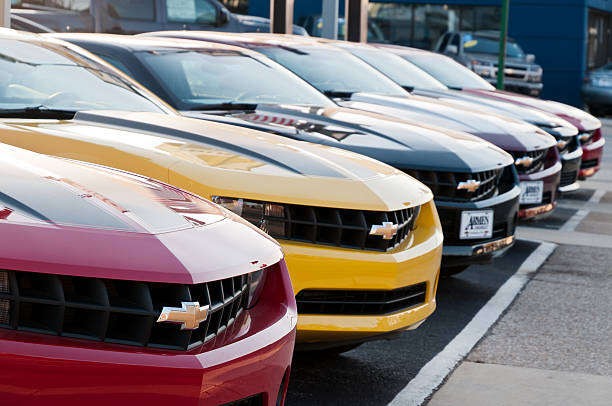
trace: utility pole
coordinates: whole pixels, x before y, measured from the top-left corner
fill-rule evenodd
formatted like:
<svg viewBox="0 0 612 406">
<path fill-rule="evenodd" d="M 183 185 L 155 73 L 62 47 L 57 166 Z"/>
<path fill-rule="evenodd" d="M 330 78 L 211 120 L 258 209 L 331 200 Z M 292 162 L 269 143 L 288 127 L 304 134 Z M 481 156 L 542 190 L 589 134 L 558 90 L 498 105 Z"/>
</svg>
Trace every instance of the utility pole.
<svg viewBox="0 0 612 406">
<path fill-rule="evenodd" d="M 270 0 L 270 8 L 271 30 L 272 33 L 285 34 L 291 34 L 293 30 L 294 0 Z"/>
<path fill-rule="evenodd" d="M 339 0 L 323 0 L 322 7 L 322 37 L 324 38 L 336 40 L 338 37 L 338 14 Z"/>
<path fill-rule="evenodd" d="M 499 49 L 498 69 L 497 74 L 497 89 L 502 90 L 504 89 L 505 61 L 506 57 L 507 30 L 508 26 L 509 2 L 511 0 L 502 0 L 502 13 L 500 34 Z"/>
<path fill-rule="evenodd" d="M 11 0 L 0 0 L 0 27 L 10 28 L 10 20 Z"/>
<path fill-rule="evenodd" d="M 346 40 L 356 42 L 367 42 L 367 32 L 368 10 L 368 0 L 346 0 L 345 7 Z"/>
</svg>

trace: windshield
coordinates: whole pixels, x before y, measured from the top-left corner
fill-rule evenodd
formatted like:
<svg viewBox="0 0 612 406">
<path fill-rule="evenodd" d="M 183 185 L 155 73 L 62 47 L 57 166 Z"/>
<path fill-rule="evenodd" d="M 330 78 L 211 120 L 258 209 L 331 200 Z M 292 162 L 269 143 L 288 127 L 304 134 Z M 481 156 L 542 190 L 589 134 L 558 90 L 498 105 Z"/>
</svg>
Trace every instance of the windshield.
<svg viewBox="0 0 612 406">
<path fill-rule="evenodd" d="M 330 100 L 315 89 L 278 65 L 259 60 L 243 53 L 230 50 L 169 50 L 144 51 L 138 52 L 137 56 L 152 72 L 156 76 L 159 83 L 175 100 L 173 104 L 180 110 L 193 110 L 201 106 L 225 103 L 280 104 L 297 104 L 321 106 L 333 106 Z"/>
<path fill-rule="evenodd" d="M 164 113 L 162 107 L 146 97 L 130 82 L 116 75 L 102 64 L 98 64 L 62 45 L 49 42 L 27 41 L 8 39 L 0 39 L 0 110 L 43 107 L 47 109 L 72 111 L 87 110 L 115 110 L 140 111 Z"/>
<path fill-rule="evenodd" d="M 319 90 L 327 94 L 336 93 L 350 93 L 363 92 L 394 96 L 406 96 L 406 92 L 397 84 L 364 62 L 346 52 L 331 47 L 303 46 L 298 49 L 290 49 L 272 46 L 257 48 L 257 51 L 262 53 L 284 66 L 311 84 Z"/>
<path fill-rule="evenodd" d="M 423 70 L 448 87 L 458 89 L 471 89 L 494 90 L 494 87 L 475 73 L 462 65 L 447 57 L 433 54 L 406 54 L 401 56 Z"/>
<path fill-rule="evenodd" d="M 497 55 L 499 52 L 499 40 L 487 37 L 475 36 L 469 34 L 463 35 L 463 46 L 465 52 L 473 53 L 492 54 Z M 518 44 L 508 39 L 506 46 L 506 55 L 507 57 L 523 59 L 525 56 L 524 52 Z"/>
<path fill-rule="evenodd" d="M 430 75 L 404 59 L 394 54 L 374 48 L 349 46 L 345 49 L 372 66 L 403 87 L 415 89 L 447 90 L 447 87 Z"/>
</svg>

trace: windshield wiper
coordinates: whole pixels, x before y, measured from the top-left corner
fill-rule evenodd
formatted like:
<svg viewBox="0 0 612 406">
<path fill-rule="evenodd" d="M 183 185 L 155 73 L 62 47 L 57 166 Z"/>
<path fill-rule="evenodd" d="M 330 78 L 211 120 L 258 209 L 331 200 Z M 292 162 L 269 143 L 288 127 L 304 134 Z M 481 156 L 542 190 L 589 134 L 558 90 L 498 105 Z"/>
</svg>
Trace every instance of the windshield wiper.
<svg viewBox="0 0 612 406">
<path fill-rule="evenodd" d="M 256 110 L 258 104 L 251 103 L 227 102 L 222 103 L 218 103 L 204 104 L 195 106 L 188 109 L 194 111 L 219 110 Z"/>
<path fill-rule="evenodd" d="M 335 98 L 350 99 L 355 92 L 346 91 L 341 91 L 327 90 L 322 92 L 327 96 L 331 98 Z"/>
<path fill-rule="evenodd" d="M 32 106 L 16 109 L 0 109 L 0 118 L 42 118 L 65 119 L 71 119 L 75 116 L 76 112 L 75 110 L 56 109 L 43 106 Z"/>
</svg>

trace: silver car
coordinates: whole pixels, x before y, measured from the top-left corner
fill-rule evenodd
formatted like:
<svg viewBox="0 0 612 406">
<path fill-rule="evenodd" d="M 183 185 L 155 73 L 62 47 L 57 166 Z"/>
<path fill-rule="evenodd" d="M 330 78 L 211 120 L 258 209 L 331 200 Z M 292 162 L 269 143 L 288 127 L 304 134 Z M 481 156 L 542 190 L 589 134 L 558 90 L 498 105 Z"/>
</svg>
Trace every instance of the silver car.
<svg viewBox="0 0 612 406">
<path fill-rule="evenodd" d="M 602 116 L 609 112 L 612 108 L 612 62 L 588 73 L 582 87 L 582 96 L 584 104 L 588 106 L 590 113 L 596 116 Z"/>
</svg>

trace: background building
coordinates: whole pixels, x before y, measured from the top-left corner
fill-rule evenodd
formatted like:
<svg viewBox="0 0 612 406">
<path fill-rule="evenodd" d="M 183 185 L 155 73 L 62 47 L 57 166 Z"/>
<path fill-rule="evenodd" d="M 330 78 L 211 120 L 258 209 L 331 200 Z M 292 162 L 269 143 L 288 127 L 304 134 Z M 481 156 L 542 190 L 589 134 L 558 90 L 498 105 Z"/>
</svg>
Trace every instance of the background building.
<svg viewBox="0 0 612 406">
<path fill-rule="evenodd" d="M 580 88 L 587 71 L 602 66 L 612 60 L 612 0 L 510 0 L 509 35 L 515 39 L 525 51 L 536 55 L 536 60 L 544 69 L 542 97 L 582 106 Z M 499 29 L 501 12 L 501 0 L 410 0 L 376 1 L 371 0 L 369 5 L 370 25 L 390 42 L 427 49 L 431 49 L 441 34 L 448 30 L 470 30 Z M 295 0 L 295 22 L 299 23 L 306 17 L 321 14 L 321 0 Z M 248 5 L 249 15 L 269 16 L 269 0 L 249 0 Z M 241 0 L 243 8 L 246 0 Z M 344 1 L 340 0 L 342 10 Z M 227 4 L 233 0 L 224 0 Z"/>
</svg>

